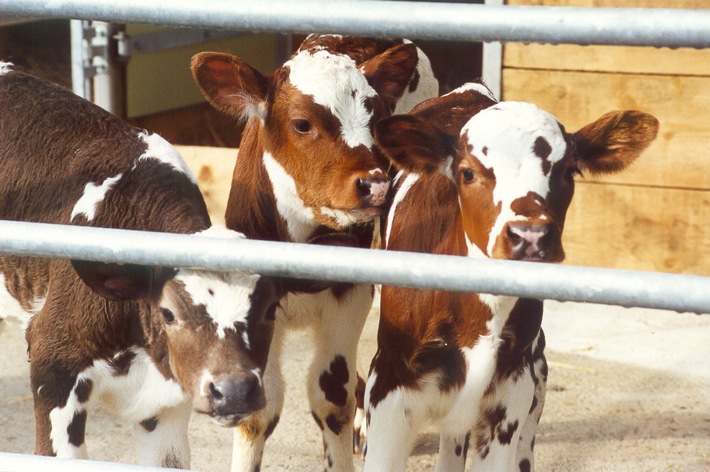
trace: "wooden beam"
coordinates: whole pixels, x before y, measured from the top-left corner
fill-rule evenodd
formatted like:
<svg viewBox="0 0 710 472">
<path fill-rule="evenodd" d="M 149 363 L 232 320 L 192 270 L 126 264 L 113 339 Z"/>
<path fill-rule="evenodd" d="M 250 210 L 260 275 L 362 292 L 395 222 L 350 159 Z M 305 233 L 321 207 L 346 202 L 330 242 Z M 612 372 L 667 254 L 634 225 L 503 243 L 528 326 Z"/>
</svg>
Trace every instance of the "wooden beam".
<svg viewBox="0 0 710 472">
<path fill-rule="evenodd" d="M 639 187 L 579 182 L 568 215 L 563 238 L 568 263 L 578 265 L 703 275 L 710 276 L 710 258 L 704 256 L 710 253 L 710 236 L 707 230 L 707 223 L 710 219 L 710 192 L 706 191 Z"/>
<path fill-rule="evenodd" d="M 710 121 L 707 114 L 710 109 L 710 77 L 654 76 L 512 69 L 504 69 L 504 99 L 532 102 L 555 115 L 568 130 L 573 131 L 594 120 L 607 111 L 621 109 L 637 109 L 651 113 L 659 119 L 661 124 L 658 138 L 641 158 L 627 170 L 620 174 L 599 179 L 601 181 L 640 185 L 710 190 L 710 160 L 707 155 L 710 141 Z"/>
</svg>

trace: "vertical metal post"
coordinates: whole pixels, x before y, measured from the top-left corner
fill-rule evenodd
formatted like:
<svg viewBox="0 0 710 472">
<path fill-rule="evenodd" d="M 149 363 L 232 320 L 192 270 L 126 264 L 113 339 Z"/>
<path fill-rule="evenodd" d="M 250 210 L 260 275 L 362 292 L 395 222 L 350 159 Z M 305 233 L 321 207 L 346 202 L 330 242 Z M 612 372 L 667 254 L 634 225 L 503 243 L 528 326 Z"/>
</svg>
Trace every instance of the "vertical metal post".
<svg viewBox="0 0 710 472">
<path fill-rule="evenodd" d="M 496 98 L 502 100 L 502 42 L 485 42 L 483 46 L 482 71 L 482 77 L 485 83 L 493 93 Z M 485 5 L 494 5 L 499 6 L 504 4 L 504 0 L 485 0 Z"/>
<path fill-rule="evenodd" d="M 275 65 L 275 67 L 279 67 L 289 59 L 292 53 L 292 40 L 290 34 L 277 34 L 276 37 Z"/>
<path fill-rule="evenodd" d="M 75 93 L 83 98 L 93 102 L 110 112 L 119 116 L 125 116 L 125 105 L 123 87 L 124 65 L 117 53 L 116 37 L 122 28 L 117 24 L 95 21 L 71 20 L 71 29 L 72 87 Z"/>
<path fill-rule="evenodd" d="M 87 47 L 84 34 L 88 22 L 83 20 L 70 20 L 71 71 L 72 77 L 72 89 L 75 94 L 88 100 L 92 99 L 93 93 L 90 80 L 86 77 L 87 55 Z"/>
<path fill-rule="evenodd" d="M 123 65 L 119 60 L 117 52 L 116 37 L 121 29 L 116 23 L 93 21 L 92 26 L 96 34 L 92 39 L 92 49 L 95 53 L 92 59 L 95 70 L 94 83 L 94 93 L 93 102 L 111 113 L 121 117 L 125 115 L 123 92 Z"/>
</svg>

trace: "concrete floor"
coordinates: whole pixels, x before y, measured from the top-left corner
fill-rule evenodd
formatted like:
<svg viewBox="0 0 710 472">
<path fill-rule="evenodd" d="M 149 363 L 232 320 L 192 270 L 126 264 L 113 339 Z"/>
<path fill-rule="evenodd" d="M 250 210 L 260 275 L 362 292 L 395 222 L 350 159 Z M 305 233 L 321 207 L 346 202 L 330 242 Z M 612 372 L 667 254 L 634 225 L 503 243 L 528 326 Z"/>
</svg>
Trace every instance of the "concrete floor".
<svg viewBox="0 0 710 472">
<path fill-rule="evenodd" d="M 650 310 L 548 302 L 543 323 L 547 338 L 550 369 L 547 399 L 536 442 L 537 471 L 575 472 L 710 471 L 710 317 Z M 322 446 L 318 429 L 311 419 L 302 381 L 309 359 L 308 332 L 296 332 L 287 340 L 285 371 L 289 386 L 284 414 L 278 427 L 267 445 L 262 470 L 285 471 L 322 470 Z M 32 453 L 34 445 L 33 417 L 24 342 L 20 327 L 11 325 L 0 336 L 3 354 L 0 359 L 0 451 Z M 129 425 L 121 425 L 116 418 L 95 410 L 89 413 L 88 446 L 91 459 L 126 462 L 135 461 Z M 206 418 L 195 415 L 192 421 L 190 434 L 193 453 L 193 469 L 205 471 L 228 471 L 231 457 L 231 431 L 214 425 Z M 409 471 L 433 470 L 439 438 L 432 431 L 423 433 L 409 463 Z M 374 350 L 377 316 L 374 310 L 366 325 L 361 344 L 361 372 L 365 371 Z M 363 468 L 360 460 L 356 459 L 356 470 Z"/>
</svg>

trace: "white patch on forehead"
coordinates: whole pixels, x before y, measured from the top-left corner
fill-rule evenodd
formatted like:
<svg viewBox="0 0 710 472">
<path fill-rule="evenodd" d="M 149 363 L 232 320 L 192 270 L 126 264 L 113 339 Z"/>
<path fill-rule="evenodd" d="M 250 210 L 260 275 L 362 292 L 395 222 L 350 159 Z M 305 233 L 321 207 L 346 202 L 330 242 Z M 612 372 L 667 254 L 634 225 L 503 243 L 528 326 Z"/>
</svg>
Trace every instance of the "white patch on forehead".
<svg viewBox="0 0 710 472">
<path fill-rule="evenodd" d="M 340 123 L 342 140 L 352 148 L 362 145 L 370 149 L 374 142 L 370 129 L 370 122 L 373 113 L 365 106 L 365 99 L 376 96 L 375 90 L 370 86 L 362 72 L 357 68 L 354 60 L 347 56 L 334 54 L 323 50 L 315 52 L 302 51 L 284 65 L 290 69 L 289 81 L 302 93 L 313 97 L 314 102 L 330 110 Z"/>
<path fill-rule="evenodd" d="M 4 75 L 13 71 L 13 69 L 14 65 L 12 63 L 0 61 L 0 75 Z"/>
<path fill-rule="evenodd" d="M 303 201 L 298 194 L 295 181 L 275 159 L 269 152 L 265 152 L 263 156 L 263 162 L 272 185 L 277 206 L 278 212 L 286 222 L 289 234 L 295 242 L 305 242 L 312 232 L 316 225 L 314 221 L 314 214 L 312 209 L 305 206 Z"/>
<path fill-rule="evenodd" d="M 121 178 L 123 174 L 119 173 L 118 175 L 105 179 L 100 185 L 90 182 L 86 184 L 82 196 L 76 203 L 71 214 L 72 221 L 76 215 L 83 214 L 89 222 L 94 219 L 97 206 L 103 201 L 106 195 L 111 189 Z"/>
<path fill-rule="evenodd" d="M 189 168 L 180 154 L 169 142 L 157 134 L 140 133 L 139 138 L 148 146 L 138 160 L 151 159 L 156 159 L 161 162 L 169 165 L 179 172 L 184 174 L 197 186 L 197 179 Z"/>
<path fill-rule="evenodd" d="M 180 269 L 174 278 L 183 283 L 187 292 L 195 305 L 204 305 L 208 315 L 217 325 L 217 337 L 224 338 L 226 329 L 235 329 L 235 323 L 246 325 L 248 315 L 251 305 L 251 298 L 260 276 L 239 271 L 229 272 L 220 272 L 185 269 Z M 196 235 L 204 237 L 214 237 L 240 239 L 244 239 L 245 235 L 220 227 L 214 226 Z"/>
<path fill-rule="evenodd" d="M 492 170 L 495 176 L 496 183 L 492 197 L 494 206 L 500 204 L 501 212 L 489 236 L 488 253 L 490 254 L 496 239 L 506 222 L 526 219 L 516 215 L 511 208 L 512 202 L 531 193 L 536 194 L 545 199 L 550 191 L 549 172 L 545 174 L 544 165 L 550 167 L 563 158 L 566 152 L 566 142 L 557 120 L 550 114 L 529 103 L 517 102 L 502 102 L 475 114 L 463 128 L 461 134 L 467 135 L 472 154 L 487 168 Z M 542 137 L 550 146 L 551 153 L 544 159 L 535 154 L 535 142 Z"/>
<path fill-rule="evenodd" d="M 183 283 L 188 294 L 195 305 L 204 305 L 208 315 L 217 325 L 217 333 L 219 338 L 224 338 L 226 329 L 235 329 L 235 324 L 239 323 L 245 325 L 251 305 L 251 298 L 260 275 L 239 272 L 221 273 L 184 269 L 180 269 L 174 279 Z"/>
</svg>

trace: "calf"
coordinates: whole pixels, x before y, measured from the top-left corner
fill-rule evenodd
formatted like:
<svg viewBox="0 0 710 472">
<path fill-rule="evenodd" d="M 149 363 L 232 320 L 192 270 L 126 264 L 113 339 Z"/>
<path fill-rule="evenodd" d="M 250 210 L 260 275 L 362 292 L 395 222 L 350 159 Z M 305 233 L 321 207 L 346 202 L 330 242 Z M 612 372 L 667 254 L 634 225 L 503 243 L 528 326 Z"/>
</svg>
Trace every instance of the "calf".
<svg viewBox="0 0 710 472">
<path fill-rule="evenodd" d="M 191 463 L 186 431 L 191 408 L 215 419 L 221 425 L 233 427 L 247 413 L 264 406 L 266 400 L 261 385 L 277 304 L 290 282 L 238 272 L 228 273 L 27 257 L 0 256 L 0 316 L 25 318 L 36 425 L 36 454 L 86 458 L 85 433 L 88 403 L 101 399 L 134 425 L 141 464 L 188 468 Z M 162 138 L 135 129 L 64 89 L 14 70 L 10 64 L 0 63 L 0 219 L 195 234 L 207 237 L 244 238 L 238 233 L 210 226 L 207 210 L 194 178 L 178 153 Z"/>
<path fill-rule="evenodd" d="M 613 111 L 570 135 L 552 115 L 526 102 L 496 102 L 482 84 L 468 84 L 447 95 L 421 103 L 409 114 L 386 119 L 376 124 L 376 142 L 396 165 L 404 169 L 388 217 L 385 241 L 387 249 L 442 254 L 559 263 L 564 257 L 561 239 L 565 215 L 573 195 L 575 173 L 603 174 L 622 170 L 637 158 L 657 134 L 658 122 L 653 116 L 636 111 Z M 403 471 L 418 432 L 425 425 L 435 424 L 440 430 L 440 454 L 436 471 L 463 471 L 469 441 L 472 448 L 470 471 L 532 471 L 535 432 L 543 408 L 547 373 L 541 324 L 544 305 L 539 300 L 493 295 L 421 290 L 384 286 L 382 292 L 378 347 L 366 386 L 366 407 L 369 420 L 366 471 Z"/>
<path fill-rule="evenodd" d="M 304 242 L 317 235 L 344 232 L 352 236 L 354 246 L 371 247 L 375 222 L 384 213 L 389 189 L 388 165 L 375 150 L 372 130 L 376 121 L 389 115 L 399 103 L 416 93 L 437 93 L 428 62 L 413 44 L 328 35 L 311 35 L 288 62 L 266 77 L 237 57 L 215 53 L 200 53 L 193 58 L 192 73 L 208 100 L 217 108 L 247 121 L 234 173 L 226 215 L 227 226 L 252 238 L 283 241 Z M 373 299 L 373 286 L 342 284 L 319 294 L 288 296 L 281 300 L 264 379 L 266 406 L 256 410 L 236 428 L 232 471 L 252 471 L 260 467 L 264 444 L 278 422 L 284 399 L 284 383 L 280 370 L 280 353 L 284 334 L 288 328 L 308 326 L 313 328 L 315 354 L 307 379 L 310 408 L 315 421 L 323 433 L 325 470 L 353 470 L 352 458 L 353 416 L 355 410 L 356 354 L 358 340 Z"/>
</svg>

